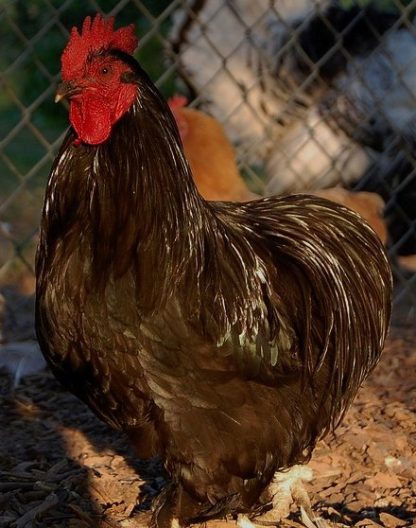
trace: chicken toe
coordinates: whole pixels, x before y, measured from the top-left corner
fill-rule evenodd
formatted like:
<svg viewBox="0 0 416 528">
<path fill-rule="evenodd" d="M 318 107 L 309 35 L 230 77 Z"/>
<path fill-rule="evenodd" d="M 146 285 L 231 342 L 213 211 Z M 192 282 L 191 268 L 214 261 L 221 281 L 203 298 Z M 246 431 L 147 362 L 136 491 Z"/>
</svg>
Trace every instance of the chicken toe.
<svg viewBox="0 0 416 528">
<path fill-rule="evenodd" d="M 250 520 L 247 516 L 248 515 L 239 514 L 237 518 L 237 527 L 240 528 L 260 528 Z"/>
<path fill-rule="evenodd" d="M 291 504 L 295 503 L 300 508 L 302 521 L 308 528 L 315 526 L 323 527 L 315 516 L 312 510 L 310 500 L 307 492 L 304 486 L 304 482 L 309 482 L 313 479 L 313 474 L 311 469 L 305 466 L 299 465 L 295 465 L 288 470 L 280 472 L 276 472 L 268 489 L 268 493 L 271 498 L 272 508 L 268 511 L 256 519 L 256 522 L 263 525 L 277 524 L 283 519 L 289 516 Z"/>
</svg>

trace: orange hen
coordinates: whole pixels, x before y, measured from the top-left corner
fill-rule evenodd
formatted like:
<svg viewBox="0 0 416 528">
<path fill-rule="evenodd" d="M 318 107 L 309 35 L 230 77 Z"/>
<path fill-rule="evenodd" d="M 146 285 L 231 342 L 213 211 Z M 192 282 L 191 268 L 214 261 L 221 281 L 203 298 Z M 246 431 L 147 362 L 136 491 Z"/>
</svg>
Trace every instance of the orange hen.
<svg viewBox="0 0 416 528">
<path fill-rule="evenodd" d="M 228 139 L 222 126 L 216 119 L 201 111 L 185 107 L 187 101 L 185 97 L 177 95 L 169 100 L 169 105 L 174 115 L 179 128 L 185 154 L 191 167 L 195 182 L 200 193 L 206 200 L 217 201 L 248 201 L 259 197 L 248 189 L 238 170 L 235 151 L 231 143 Z"/>
</svg>

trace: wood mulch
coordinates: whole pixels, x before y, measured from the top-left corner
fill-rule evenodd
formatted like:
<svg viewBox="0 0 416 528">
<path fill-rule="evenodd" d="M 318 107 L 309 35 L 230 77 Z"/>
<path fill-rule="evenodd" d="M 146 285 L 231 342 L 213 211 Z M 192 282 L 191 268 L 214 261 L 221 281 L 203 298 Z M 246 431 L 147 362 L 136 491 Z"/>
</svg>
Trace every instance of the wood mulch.
<svg viewBox="0 0 416 528">
<path fill-rule="evenodd" d="M 77 399 L 63 390 L 48 371 L 24 379 L 13 391 L 11 378 L 5 373 L 0 374 L 0 528 L 46 527 L 51 528 L 115 528 L 146 527 L 149 519 L 149 501 L 162 487 L 165 481 L 158 460 L 143 462 L 135 459 L 124 437 L 108 429 Z M 327 526 L 383 527 L 388 528 L 416 525 L 416 332 L 405 328 L 392 329 L 382 360 L 361 391 L 337 432 L 318 444 L 310 464 L 316 477 L 308 486 L 314 511 L 323 518 Z M 299 517 L 295 511 L 282 526 L 301 527 Z M 236 526 L 232 521 L 210 521 L 206 527 Z"/>
</svg>

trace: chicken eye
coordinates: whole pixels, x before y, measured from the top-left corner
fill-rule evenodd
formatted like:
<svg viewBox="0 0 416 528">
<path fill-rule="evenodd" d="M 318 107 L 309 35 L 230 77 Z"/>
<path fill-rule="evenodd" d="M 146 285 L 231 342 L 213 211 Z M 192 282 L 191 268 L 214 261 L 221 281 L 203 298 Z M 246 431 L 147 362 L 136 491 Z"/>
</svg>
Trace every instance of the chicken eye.
<svg viewBox="0 0 416 528">
<path fill-rule="evenodd" d="M 108 67 L 104 67 L 101 69 L 101 73 L 105 75 L 106 74 L 108 74 L 110 70 L 109 69 Z"/>
</svg>

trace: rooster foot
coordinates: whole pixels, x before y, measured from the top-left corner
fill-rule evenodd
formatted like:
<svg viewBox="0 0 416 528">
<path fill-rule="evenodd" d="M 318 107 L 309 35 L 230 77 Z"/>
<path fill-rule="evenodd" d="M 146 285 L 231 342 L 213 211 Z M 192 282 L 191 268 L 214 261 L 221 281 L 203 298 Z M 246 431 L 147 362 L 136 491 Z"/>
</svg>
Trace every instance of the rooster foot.
<svg viewBox="0 0 416 528">
<path fill-rule="evenodd" d="M 152 506 L 153 513 L 151 522 L 150 523 L 150 528 L 182 528 L 181 524 L 178 520 L 177 515 L 175 515 L 177 508 L 177 500 L 178 490 L 176 486 L 171 483 L 169 483 L 154 500 Z"/>
<path fill-rule="evenodd" d="M 302 523 L 308 528 L 327 528 L 326 524 L 322 519 L 315 516 L 312 510 L 311 503 L 307 492 L 304 486 L 304 482 L 310 482 L 313 477 L 313 473 L 311 469 L 305 466 L 300 465 L 296 465 L 285 471 L 276 472 L 268 489 L 268 493 L 271 498 L 272 508 L 260 516 L 256 518 L 256 523 L 263 526 L 270 526 L 277 525 L 290 514 L 290 507 L 294 503 L 300 508 Z"/>
<path fill-rule="evenodd" d="M 246 515 L 240 514 L 239 514 L 237 518 L 237 527 L 240 528 L 260 528 L 250 520 Z"/>
</svg>

